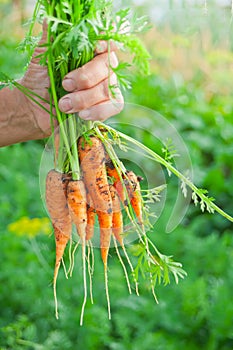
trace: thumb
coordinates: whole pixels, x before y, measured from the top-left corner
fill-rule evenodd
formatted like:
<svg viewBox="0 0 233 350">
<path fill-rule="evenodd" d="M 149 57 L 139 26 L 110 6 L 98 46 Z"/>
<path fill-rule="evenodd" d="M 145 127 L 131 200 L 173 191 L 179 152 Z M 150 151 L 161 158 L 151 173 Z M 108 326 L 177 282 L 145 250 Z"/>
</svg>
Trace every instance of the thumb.
<svg viewBox="0 0 233 350">
<path fill-rule="evenodd" d="M 42 36 L 39 42 L 37 47 L 35 48 L 31 61 L 31 63 L 38 64 L 40 63 L 41 55 L 46 52 L 46 48 L 47 49 L 45 45 L 47 41 L 47 33 L 48 25 L 46 21 L 46 20 L 43 21 L 42 30 Z"/>
</svg>

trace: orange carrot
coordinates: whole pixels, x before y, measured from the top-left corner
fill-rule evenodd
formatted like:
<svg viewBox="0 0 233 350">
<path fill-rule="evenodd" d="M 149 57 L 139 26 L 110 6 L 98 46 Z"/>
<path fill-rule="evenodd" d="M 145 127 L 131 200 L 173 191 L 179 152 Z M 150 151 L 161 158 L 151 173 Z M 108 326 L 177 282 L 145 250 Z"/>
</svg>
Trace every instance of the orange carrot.
<svg viewBox="0 0 233 350">
<path fill-rule="evenodd" d="M 105 270 L 107 267 L 107 262 L 110 244 L 111 240 L 112 228 L 112 216 L 108 214 L 103 212 L 97 211 L 97 213 L 100 229 L 100 241 L 101 255 L 104 265 Z"/>
<path fill-rule="evenodd" d="M 110 193 L 111 191 L 113 209 L 112 226 L 112 232 L 114 236 L 120 244 L 121 246 L 125 245 L 123 243 L 122 235 L 123 231 L 123 219 L 121 209 L 120 200 L 117 191 L 113 185 L 111 185 L 110 188 Z"/>
<path fill-rule="evenodd" d="M 84 183 L 82 180 L 70 180 L 67 189 L 67 199 L 70 213 L 73 221 L 77 229 L 77 233 L 78 233 L 82 240 L 85 239 L 86 234 L 87 216 L 87 206 L 86 191 Z"/>
<path fill-rule="evenodd" d="M 64 253 L 65 248 L 71 236 L 71 230 L 72 228 L 71 223 L 71 219 L 67 205 L 66 194 L 68 179 L 64 178 L 63 174 L 58 172 L 55 170 L 51 170 L 48 174 L 46 180 L 46 203 L 49 214 L 51 218 L 52 224 L 55 232 L 56 250 L 56 269 L 58 269 L 62 258 Z"/>
<path fill-rule="evenodd" d="M 67 244 L 71 237 L 72 227 L 72 223 L 67 204 L 66 194 L 69 178 L 65 178 L 63 174 L 55 170 L 50 170 L 47 175 L 46 182 L 46 203 L 47 207 L 52 223 L 54 231 L 56 246 L 56 259 L 55 264 L 53 285 L 54 287 L 54 292 L 56 311 L 56 317 L 58 318 L 57 306 L 56 293 L 56 283 L 59 269 L 62 258 Z"/>
<path fill-rule="evenodd" d="M 100 245 L 102 258 L 105 268 L 107 267 L 107 258 L 111 239 L 112 219 L 112 202 L 105 165 L 105 152 L 103 144 L 97 137 L 91 136 L 88 141 L 83 137 L 80 138 L 78 144 L 79 154 L 84 181 L 88 192 L 90 195 L 99 220 L 100 232 Z"/>
<path fill-rule="evenodd" d="M 79 138 L 78 145 L 79 154 L 84 181 L 88 192 L 93 202 L 94 210 L 95 208 L 97 214 L 100 228 L 100 243 L 101 255 L 104 265 L 105 287 L 108 309 L 109 320 L 111 319 L 110 302 L 108 287 L 107 264 L 108 254 L 110 245 L 112 230 L 112 218 L 113 214 L 111 193 L 110 193 L 105 163 L 106 160 L 104 147 L 101 141 L 96 137 L 92 136 L 88 141 L 83 137 Z"/>
<path fill-rule="evenodd" d="M 136 294 L 139 295 L 138 287 L 138 283 L 135 277 L 135 272 L 124 245 L 123 236 L 122 237 L 124 227 L 123 226 L 123 218 L 121 210 L 121 206 L 120 199 L 118 195 L 117 191 L 113 185 L 111 186 L 110 187 L 110 191 L 112 196 L 113 210 L 113 223 L 112 230 L 113 234 L 116 239 L 120 244 L 122 248 L 128 263 L 131 270 L 132 274 L 135 284 Z M 125 275 L 125 276 L 130 295 L 131 293 L 131 289 L 130 282 L 129 280 L 127 271 L 123 261 L 117 247 L 116 241 L 114 241 L 117 254 L 123 268 Z"/>
<path fill-rule="evenodd" d="M 128 203 L 124 189 L 124 187 L 122 183 L 122 179 L 124 178 L 124 175 L 120 176 L 112 161 L 108 155 L 105 157 L 107 158 L 106 165 L 107 175 L 112 178 L 113 182 L 113 185 L 116 189 L 119 196 L 121 200 L 124 205 L 127 205 Z"/>
<path fill-rule="evenodd" d="M 94 233 L 94 229 L 95 219 L 96 213 L 90 196 L 88 192 L 87 195 L 87 218 L 86 235 L 86 239 L 87 241 L 91 239 L 93 237 Z"/>
<path fill-rule="evenodd" d="M 94 206 L 96 210 L 105 211 L 107 212 L 112 210 L 111 200 L 111 196 L 109 190 L 109 185 L 107 179 L 107 175 L 105 167 L 105 152 L 104 147 L 101 141 L 97 137 L 91 136 L 88 141 L 83 137 L 79 138 L 78 145 L 79 155 L 81 163 L 81 167 L 83 174 L 84 181 L 88 192 L 93 202 Z"/>
<path fill-rule="evenodd" d="M 67 191 L 67 195 L 68 205 L 71 215 L 73 221 L 76 227 L 78 235 L 80 236 L 82 243 L 82 254 L 83 270 L 83 274 L 84 298 L 82 308 L 80 320 L 80 325 L 84 324 L 83 323 L 84 311 L 87 298 L 86 270 L 86 244 L 85 246 L 86 238 L 87 214 L 87 206 L 86 189 L 83 180 L 71 180 L 68 185 Z"/>
<path fill-rule="evenodd" d="M 143 179 L 140 177 L 135 175 L 133 171 L 128 171 L 127 170 L 126 175 L 128 179 L 126 182 L 126 186 L 128 191 L 128 193 L 132 207 L 138 220 L 139 224 L 143 224 L 142 211 L 142 204 L 143 204 L 141 195 L 140 186 L 140 181 Z"/>
</svg>

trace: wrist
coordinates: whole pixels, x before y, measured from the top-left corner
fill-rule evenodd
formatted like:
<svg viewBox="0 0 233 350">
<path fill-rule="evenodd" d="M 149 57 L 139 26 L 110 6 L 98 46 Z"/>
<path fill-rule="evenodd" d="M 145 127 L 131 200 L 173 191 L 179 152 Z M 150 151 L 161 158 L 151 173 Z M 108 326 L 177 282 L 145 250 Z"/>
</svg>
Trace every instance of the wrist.
<svg viewBox="0 0 233 350">
<path fill-rule="evenodd" d="M 33 101 L 33 100 L 18 89 L 16 89 L 18 95 L 22 103 L 23 110 L 21 111 L 24 116 L 25 114 L 25 120 L 30 127 L 33 132 L 32 136 L 31 134 L 31 139 L 40 139 L 48 136 L 49 135 L 49 131 L 44 129 L 40 122 L 40 117 L 43 117 L 43 114 L 46 114 L 46 119 L 50 120 L 49 119 L 49 115 L 36 103 L 37 100 L 40 104 L 42 102 L 36 97 L 32 95 L 31 95 L 35 101 Z M 36 82 L 33 83 L 33 78 L 31 82 L 30 82 L 28 78 L 27 78 L 26 82 L 24 79 L 25 77 L 18 81 L 18 82 L 21 86 L 28 90 L 30 96 L 30 91 L 34 91 L 33 86 L 36 86 Z M 39 91 L 38 94 L 40 93 Z"/>
<path fill-rule="evenodd" d="M 6 146 L 15 143 L 28 141 L 34 139 L 38 139 L 44 137 L 42 132 L 37 123 L 31 108 L 28 98 L 20 91 L 14 87 L 13 89 L 5 88 L 0 91 L 1 96 L 0 99 L 0 146 Z"/>
<path fill-rule="evenodd" d="M 24 76 L 19 82 L 24 88 L 29 90 L 38 95 L 38 97 L 32 95 L 34 102 L 30 97 L 24 96 L 25 102 L 25 107 L 29 116 L 31 121 L 36 129 L 37 135 L 36 139 L 44 138 L 50 136 L 51 132 L 50 117 L 49 113 L 50 107 L 50 97 L 48 92 L 50 84 L 49 78 L 47 72 L 47 68 L 36 64 L 31 62 L 27 71 Z"/>
</svg>

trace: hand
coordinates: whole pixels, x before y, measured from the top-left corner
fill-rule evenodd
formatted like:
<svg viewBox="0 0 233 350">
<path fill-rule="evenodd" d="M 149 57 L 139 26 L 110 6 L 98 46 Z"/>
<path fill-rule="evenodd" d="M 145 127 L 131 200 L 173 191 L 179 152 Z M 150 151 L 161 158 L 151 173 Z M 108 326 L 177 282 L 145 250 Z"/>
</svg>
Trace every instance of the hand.
<svg viewBox="0 0 233 350">
<path fill-rule="evenodd" d="M 109 79 L 109 64 L 114 67 L 118 66 L 118 61 L 115 52 L 111 52 L 110 56 L 107 52 L 101 53 L 101 46 L 99 46 L 96 57 L 91 61 L 82 67 L 67 74 L 67 75 L 63 81 L 63 86 L 66 91 L 70 92 L 59 101 L 59 106 L 62 111 L 68 113 L 80 112 L 79 116 L 86 120 L 104 120 L 120 112 L 123 107 L 123 97 L 119 88 L 114 89 L 114 100 L 110 97 L 109 84 L 113 86 L 117 86 L 117 80 L 116 75 L 112 72 Z M 103 44 L 103 50 L 106 45 Z"/>
<path fill-rule="evenodd" d="M 123 97 L 119 88 L 115 88 L 114 100 L 111 98 L 108 87 L 109 83 L 109 63 L 115 68 L 118 63 L 117 57 L 114 51 L 108 54 L 107 49 L 107 45 L 103 42 L 98 46 L 94 59 L 82 67 L 68 73 L 62 83 L 65 90 L 69 93 L 62 98 L 59 102 L 59 107 L 62 112 L 69 113 L 73 113 L 80 112 L 79 116 L 86 120 L 104 120 L 118 113 L 122 110 L 124 102 Z M 44 47 L 39 45 L 46 41 L 47 32 L 44 27 L 41 42 L 35 50 L 34 54 L 27 71 L 21 82 L 22 85 L 33 91 L 49 102 L 49 96 L 48 89 L 50 85 L 49 79 L 47 71 L 47 67 L 40 65 L 38 56 L 45 51 Z M 39 138 L 47 137 L 51 134 L 50 123 L 50 119 L 48 113 L 42 109 L 31 100 L 27 99 L 27 105 L 41 134 Z M 112 72 L 110 76 L 110 85 L 117 85 L 117 80 L 116 75 Z M 40 103 L 49 109 L 49 105 L 39 100 Z"/>
</svg>

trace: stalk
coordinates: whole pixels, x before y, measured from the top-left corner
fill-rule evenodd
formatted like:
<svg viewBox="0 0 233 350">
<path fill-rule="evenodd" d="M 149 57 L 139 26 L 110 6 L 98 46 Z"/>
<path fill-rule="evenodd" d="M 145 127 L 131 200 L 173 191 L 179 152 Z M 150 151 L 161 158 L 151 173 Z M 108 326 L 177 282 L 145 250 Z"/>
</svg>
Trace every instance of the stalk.
<svg viewBox="0 0 233 350">
<path fill-rule="evenodd" d="M 124 139 L 146 152 L 145 156 L 149 156 L 151 160 L 152 159 L 163 165 L 165 167 L 178 178 L 188 186 L 191 188 L 194 193 L 196 193 L 199 198 L 211 208 L 230 221 L 233 222 L 233 217 L 228 214 L 225 212 L 210 200 L 205 194 L 186 177 L 181 173 L 170 163 L 156 153 L 140 142 L 125 134 L 110 127 L 105 125 L 105 129 L 106 128 L 111 131 L 116 133 L 123 139 Z M 133 148 L 127 148 L 130 150 L 135 152 L 139 152 Z"/>
<path fill-rule="evenodd" d="M 64 32 L 57 31 L 57 33 L 51 32 L 51 22 L 52 18 L 57 19 L 60 24 L 73 26 L 81 21 L 81 9 L 85 2 L 79 1 L 67 3 L 72 11 L 67 13 L 63 7 L 63 3 L 57 3 L 53 0 L 51 4 L 47 3 L 46 6 L 46 11 L 49 17 L 48 40 L 50 47 L 48 50 L 48 68 L 51 84 L 51 93 L 53 98 L 57 116 L 57 119 L 61 130 L 60 134 L 62 142 L 64 145 L 68 156 L 68 160 L 72 174 L 73 179 L 79 179 L 80 175 L 79 160 L 77 146 L 77 140 L 80 135 L 80 130 L 77 131 L 77 125 L 75 116 L 61 113 L 58 106 L 58 101 L 61 96 L 57 96 L 59 91 L 61 82 L 70 69 L 69 67 L 76 69 L 89 61 L 93 58 L 94 54 L 93 50 L 84 50 L 81 56 L 75 57 L 72 52 L 68 53 L 68 57 L 60 62 L 56 60 L 63 54 L 62 53 L 63 46 L 59 44 L 60 40 L 63 40 L 64 36 Z M 92 121 L 84 121 L 80 119 L 78 123 L 81 128 L 86 131 L 92 129 L 93 125 Z M 59 168 L 63 168 L 62 157 L 60 154 L 63 150 L 59 147 L 58 164 Z M 64 128 L 63 121 L 67 120 L 68 131 Z M 51 37 L 54 36 L 53 42 L 51 42 Z M 52 53 L 54 43 L 54 55 Z M 57 74 L 58 71 L 61 75 Z"/>
<path fill-rule="evenodd" d="M 12 81 L 11 83 L 26 96 L 35 103 L 41 108 L 48 113 L 50 113 L 50 110 L 49 110 L 36 99 L 37 98 L 39 98 L 41 101 L 46 103 L 49 104 L 49 101 L 48 101 L 32 91 L 28 89 L 16 81 Z"/>
<path fill-rule="evenodd" d="M 37 18 L 37 15 L 40 9 L 41 3 L 41 1 L 37 1 L 32 15 L 32 18 L 28 33 L 29 38 L 31 36 L 32 36 L 33 29 Z"/>
<path fill-rule="evenodd" d="M 79 161 L 77 145 L 77 138 L 76 129 L 75 116 L 73 115 L 69 115 L 68 121 L 70 134 L 70 138 L 72 154 L 73 155 L 72 160 L 71 166 L 72 172 L 72 177 L 74 180 L 78 180 L 80 177 L 80 172 Z"/>
<path fill-rule="evenodd" d="M 66 132 L 65 131 L 62 116 L 60 110 L 58 106 L 58 98 L 57 96 L 55 83 L 53 71 L 53 64 L 52 66 L 53 59 L 51 54 L 51 50 L 49 50 L 48 59 L 47 66 L 48 64 L 48 72 L 50 80 L 50 85 L 51 93 L 53 98 L 54 104 L 56 110 L 57 118 L 59 125 L 61 136 L 64 142 L 64 143 L 67 153 L 70 162 L 72 165 L 73 160 L 72 155 L 70 151 L 70 148 Z M 50 42 L 51 31 L 51 27 L 49 24 L 48 33 L 48 39 Z"/>
</svg>

